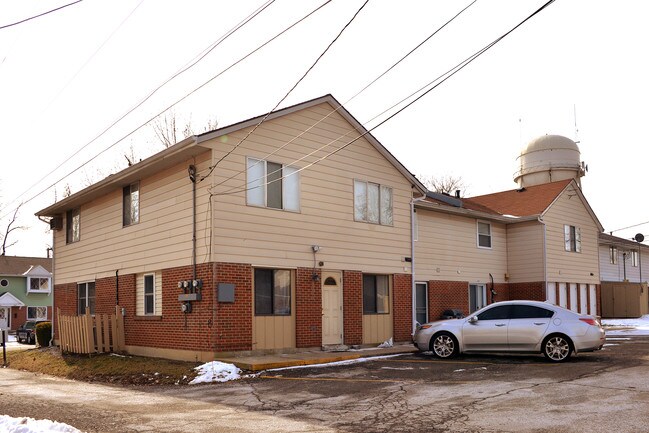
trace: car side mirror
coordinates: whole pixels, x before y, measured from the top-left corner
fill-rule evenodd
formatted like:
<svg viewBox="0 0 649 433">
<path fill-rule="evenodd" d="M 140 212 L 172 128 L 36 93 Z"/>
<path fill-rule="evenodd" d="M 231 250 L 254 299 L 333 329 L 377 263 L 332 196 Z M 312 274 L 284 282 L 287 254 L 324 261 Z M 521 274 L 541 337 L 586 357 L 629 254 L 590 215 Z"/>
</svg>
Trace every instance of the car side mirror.
<svg viewBox="0 0 649 433">
<path fill-rule="evenodd" d="M 476 316 L 471 316 L 468 320 L 469 323 L 474 324 L 478 322 L 478 317 Z"/>
</svg>

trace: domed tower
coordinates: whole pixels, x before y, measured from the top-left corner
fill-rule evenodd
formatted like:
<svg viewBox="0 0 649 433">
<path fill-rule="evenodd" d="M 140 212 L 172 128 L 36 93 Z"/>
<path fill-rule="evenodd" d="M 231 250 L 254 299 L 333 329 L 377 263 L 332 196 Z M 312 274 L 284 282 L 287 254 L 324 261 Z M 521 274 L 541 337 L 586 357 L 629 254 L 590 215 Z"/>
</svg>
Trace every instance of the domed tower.
<svg viewBox="0 0 649 433">
<path fill-rule="evenodd" d="M 588 169 L 587 165 L 581 160 L 579 148 L 573 140 L 559 135 L 545 135 L 532 140 L 527 146 L 523 148 L 520 155 L 517 159 L 517 170 L 514 175 L 514 180 L 520 188 L 567 179 L 575 179 L 581 189 L 581 183 L 580 178 L 585 175 Z"/>
</svg>

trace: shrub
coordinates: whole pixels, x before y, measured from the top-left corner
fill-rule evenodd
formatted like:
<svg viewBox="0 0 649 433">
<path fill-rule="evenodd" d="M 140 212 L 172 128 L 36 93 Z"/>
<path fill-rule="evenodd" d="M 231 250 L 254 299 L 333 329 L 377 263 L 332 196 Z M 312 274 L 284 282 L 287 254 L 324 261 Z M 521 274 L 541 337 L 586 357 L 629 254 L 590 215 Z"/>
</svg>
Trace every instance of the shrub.
<svg viewBox="0 0 649 433">
<path fill-rule="evenodd" d="M 37 324 L 35 328 L 36 338 L 37 344 L 42 347 L 48 346 L 51 339 L 52 333 L 52 326 L 51 322 L 42 322 Z"/>
</svg>

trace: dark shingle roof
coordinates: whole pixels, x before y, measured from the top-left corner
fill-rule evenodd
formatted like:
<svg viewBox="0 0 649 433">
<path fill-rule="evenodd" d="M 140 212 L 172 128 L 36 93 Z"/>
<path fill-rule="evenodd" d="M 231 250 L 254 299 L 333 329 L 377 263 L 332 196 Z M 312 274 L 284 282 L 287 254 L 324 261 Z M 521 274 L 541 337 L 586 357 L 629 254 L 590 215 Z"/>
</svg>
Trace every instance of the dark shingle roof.
<svg viewBox="0 0 649 433">
<path fill-rule="evenodd" d="M 40 265 L 49 272 L 52 272 L 52 258 L 32 257 L 6 256 L 0 256 L 0 276 L 19 276 L 28 271 L 31 267 Z"/>
</svg>

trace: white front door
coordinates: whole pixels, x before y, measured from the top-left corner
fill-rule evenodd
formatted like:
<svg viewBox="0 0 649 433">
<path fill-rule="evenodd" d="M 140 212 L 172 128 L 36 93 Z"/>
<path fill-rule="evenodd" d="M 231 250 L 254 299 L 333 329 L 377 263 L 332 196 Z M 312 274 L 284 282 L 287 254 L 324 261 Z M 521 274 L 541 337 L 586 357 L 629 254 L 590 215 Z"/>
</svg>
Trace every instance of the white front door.
<svg viewBox="0 0 649 433">
<path fill-rule="evenodd" d="M 9 329 L 9 308 L 5 307 L 0 307 L 0 330 L 4 330 Z"/>
<path fill-rule="evenodd" d="M 340 272 L 323 271 L 321 276 L 322 286 L 322 345 L 335 345 L 343 343 L 343 319 L 342 296 L 342 284 L 341 282 L 342 276 Z"/>
</svg>

